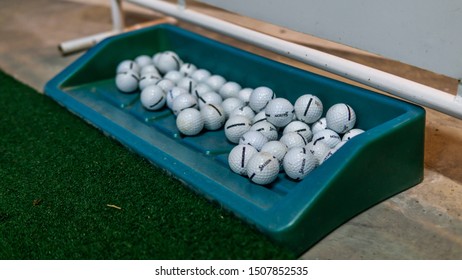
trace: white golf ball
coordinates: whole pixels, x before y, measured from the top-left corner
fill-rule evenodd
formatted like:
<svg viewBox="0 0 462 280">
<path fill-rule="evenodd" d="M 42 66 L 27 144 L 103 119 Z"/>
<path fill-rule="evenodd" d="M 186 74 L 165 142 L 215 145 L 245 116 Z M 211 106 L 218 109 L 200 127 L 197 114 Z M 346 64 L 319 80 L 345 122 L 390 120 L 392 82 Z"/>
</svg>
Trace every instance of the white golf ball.
<svg viewBox="0 0 462 280">
<path fill-rule="evenodd" d="M 160 73 L 164 74 L 170 71 L 175 70 L 179 70 L 182 64 L 181 60 L 180 59 L 176 54 L 172 52 L 167 51 L 165 52 L 164 52 L 158 57 L 157 62 L 155 65 L 157 69 L 158 69 Z"/>
<path fill-rule="evenodd" d="M 249 145 L 236 145 L 231 151 L 228 156 L 228 163 L 232 171 L 240 175 L 245 176 L 247 175 L 247 171 L 246 169 L 249 159 L 255 154 L 259 152 L 253 147 Z"/>
<path fill-rule="evenodd" d="M 261 149 L 260 151 L 269 153 L 277 158 L 281 165 L 284 157 L 288 150 L 287 146 L 283 143 L 279 141 L 270 141 L 266 143 L 265 143 Z"/>
<path fill-rule="evenodd" d="M 159 87 L 155 85 L 152 85 L 148 86 L 142 90 L 140 95 L 140 99 L 142 106 L 148 110 L 152 110 L 153 111 L 161 109 L 165 105 L 166 101 L 165 95 L 162 89 Z"/>
<path fill-rule="evenodd" d="M 270 141 L 277 140 L 278 138 L 278 132 L 275 126 L 267 121 L 264 120 L 253 124 L 250 129 L 250 130 L 255 131 L 257 131 L 261 133 Z"/>
<path fill-rule="evenodd" d="M 135 58 L 135 62 L 137 63 L 141 70 L 144 66 L 151 65 L 153 64 L 151 57 L 147 55 L 140 55 Z"/>
<path fill-rule="evenodd" d="M 249 119 L 245 117 L 241 116 L 235 116 L 228 119 L 225 124 L 225 135 L 228 140 L 232 143 L 238 143 L 241 136 L 245 134 L 246 132 L 250 130 L 251 124 Z"/>
<path fill-rule="evenodd" d="M 148 73 L 141 76 L 138 83 L 139 88 L 141 91 L 150 85 L 155 85 L 161 78 L 160 76 L 154 73 Z"/>
<path fill-rule="evenodd" d="M 307 146 L 306 144 L 306 147 L 315 157 L 318 161 L 318 163 L 321 163 L 327 154 L 330 150 L 329 146 L 323 142 L 318 141 L 318 142 L 311 141 Z"/>
<path fill-rule="evenodd" d="M 197 109 L 192 108 L 188 108 L 181 111 L 178 115 L 176 120 L 176 124 L 178 129 L 181 133 L 185 135 L 190 136 L 196 135 L 200 133 L 204 126 L 204 121 L 201 114 Z"/>
<path fill-rule="evenodd" d="M 255 114 L 252 109 L 248 106 L 241 106 L 233 110 L 230 114 L 230 116 L 237 115 L 241 115 L 246 117 L 250 119 L 253 119 L 255 116 Z"/>
<path fill-rule="evenodd" d="M 185 75 L 185 76 L 189 76 L 197 70 L 197 67 L 193 64 L 189 63 L 185 63 L 180 67 L 179 71 Z"/>
<path fill-rule="evenodd" d="M 238 98 L 238 95 L 239 91 L 243 88 L 237 83 L 232 81 L 228 81 L 220 88 L 218 93 L 225 99 L 227 98 L 234 97 Z"/>
<path fill-rule="evenodd" d="M 328 145 L 330 149 L 336 146 L 341 140 L 339 135 L 334 131 L 330 129 L 323 129 L 325 130 L 320 131 L 313 135 L 313 137 L 312 141 L 315 142 L 323 142 Z"/>
<path fill-rule="evenodd" d="M 265 109 L 265 114 L 268 121 L 277 127 L 283 127 L 290 123 L 293 119 L 294 111 L 294 107 L 287 99 L 281 98 L 276 98 L 269 101 Z"/>
<path fill-rule="evenodd" d="M 327 127 L 340 134 L 342 134 L 348 131 L 354 127 L 356 122 L 356 115 L 354 110 L 349 105 L 342 103 L 338 103 L 329 108 L 326 114 Z"/>
<path fill-rule="evenodd" d="M 222 104 L 221 104 L 225 112 L 226 118 L 229 118 L 230 115 L 235 109 L 240 107 L 244 105 L 243 101 L 237 98 L 233 97 L 223 100 Z"/>
<path fill-rule="evenodd" d="M 172 106 L 172 110 L 175 115 L 177 115 L 182 111 L 189 108 L 198 108 L 197 99 L 188 93 L 185 94 L 181 94 L 174 99 L 173 102 Z"/>
<path fill-rule="evenodd" d="M 319 120 L 313 123 L 311 127 L 311 132 L 312 130 L 313 135 L 322 130 L 326 129 L 327 127 L 327 125 L 326 118 L 320 118 Z"/>
<path fill-rule="evenodd" d="M 252 123 L 255 124 L 262 121 L 267 121 L 264 109 L 263 111 L 258 112 L 252 120 Z"/>
<path fill-rule="evenodd" d="M 312 137 L 313 135 L 309 126 L 309 125 L 304 122 L 300 121 L 292 121 L 285 127 L 283 131 L 283 135 L 286 134 L 290 132 L 297 132 L 304 136 L 305 138 L 308 142 L 312 140 Z"/>
<path fill-rule="evenodd" d="M 179 81 L 185 77 L 184 74 L 176 70 L 174 70 L 167 72 L 164 76 L 164 78 L 170 80 L 176 84 L 178 84 Z"/>
<path fill-rule="evenodd" d="M 355 128 L 348 131 L 343 135 L 342 140 L 343 141 L 347 141 L 360 134 L 364 133 L 364 130 L 357 128 Z"/>
<path fill-rule="evenodd" d="M 250 96 L 253 90 L 252 88 L 244 88 L 240 90 L 238 94 L 238 98 L 242 100 L 246 104 L 248 104 L 250 99 Z"/>
<path fill-rule="evenodd" d="M 198 98 L 205 93 L 209 92 L 213 92 L 213 89 L 211 87 L 204 83 L 198 83 L 194 88 L 192 94 L 196 96 Z"/>
<path fill-rule="evenodd" d="M 204 127 L 208 130 L 216 130 L 221 128 L 224 124 L 226 120 L 223 108 L 219 105 L 211 104 L 207 104 L 202 107 L 200 111 L 204 121 Z"/>
<path fill-rule="evenodd" d="M 283 143 L 290 149 L 294 147 L 303 147 L 308 144 L 308 141 L 305 139 L 306 138 L 299 133 L 295 132 L 291 132 L 286 134 L 285 134 L 281 137 L 279 141 Z"/>
<path fill-rule="evenodd" d="M 222 102 L 222 98 L 218 93 L 211 91 L 202 94 L 198 96 L 198 100 L 199 106 L 201 109 L 204 105 L 209 104 L 219 105 L 221 107 Z M 226 115 L 224 112 L 224 116 L 226 119 Z"/>
<path fill-rule="evenodd" d="M 140 69 L 142 70 L 140 72 L 142 76 L 143 75 L 150 73 L 154 74 L 160 77 L 161 76 L 156 67 L 152 64 L 149 64 L 147 65 Z"/>
<path fill-rule="evenodd" d="M 196 71 L 192 73 L 190 77 L 196 81 L 198 83 L 205 82 L 207 78 L 211 76 L 211 72 L 205 69 L 197 69 Z"/>
<path fill-rule="evenodd" d="M 162 52 L 157 52 L 159 53 L 155 53 L 152 57 L 152 61 L 155 66 L 158 64 L 159 59 L 162 54 Z"/>
<path fill-rule="evenodd" d="M 175 83 L 172 81 L 164 78 L 157 81 L 156 84 L 164 90 L 164 92 L 168 92 L 169 91 L 173 88 L 175 87 Z"/>
<path fill-rule="evenodd" d="M 174 99 L 178 96 L 182 94 L 189 94 L 186 89 L 177 87 L 174 87 L 167 92 L 166 97 L 167 107 L 171 109 L 172 109 Z"/>
<path fill-rule="evenodd" d="M 316 168 L 318 161 L 313 154 L 308 151 L 305 147 L 296 147 L 288 150 L 283 160 L 283 167 L 286 174 L 291 178 L 297 180 L 301 180 L 309 174 L 313 170 Z"/>
<path fill-rule="evenodd" d="M 279 162 L 277 158 L 270 154 L 265 152 L 258 152 L 251 157 L 248 162 L 246 168 L 247 172 L 247 176 L 248 176 L 251 182 L 261 185 L 266 185 L 271 183 L 275 181 L 278 175 L 280 168 Z"/>
<path fill-rule="evenodd" d="M 297 119 L 310 124 L 315 122 L 322 116 L 323 110 L 323 105 L 320 99 L 316 96 L 310 94 L 306 94 L 299 97 L 296 101 L 294 106 Z"/>
<path fill-rule="evenodd" d="M 263 145 L 268 142 L 268 139 L 261 133 L 257 131 L 253 131 L 249 130 L 241 136 L 239 140 L 239 144 L 245 144 L 253 146 L 257 151 L 260 151 Z"/>
<path fill-rule="evenodd" d="M 122 72 L 117 74 L 115 79 L 116 87 L 121 91 L 127 93 L 133 92 L 137 90 L 138 88 L 138 83 L 139 77 L 137 72 L 131 71 L 125 71 L 127 72 Z"/>
<path fill-rule="evenodd" d="M 193 91 L 197 84 L 197 82 L 193 79 L 189 77 L 183 77 L 177 84 L 177 86 L 186 89 L 191 95 L 193 92 Z"/>
<path fill-rule="evenodd" d="M 116 71 L 116 74 L 124 72 L 133 71 L 131 72 L 139 73 L 140 69 L 140 68 L 136 62 L 132 60 L 124 60 L 118 64 Z"/>
<path fill-rule="evenodd" d="M 219 75 L 212 75 L 206 79 L 205 82 L 208 86 L 209 85 L 212 90 L 218 92 L 222 86 L 226 83 L 226 79 L 223 77 Z"/>
<path fill-rule="evenodd" d="M 269 88 L 264 86 L 262 86 L 254 89 L 251 94 L 249 98 L 249 106 L 257 113 L 265 109 L 270 100 L 274 99 L 276 96 L 272 89 Z"/>
<path fill-rule="evenodd" d="M 339 150 L 347 141 L 342 141 L 333 148 L 329 150 L 329 151 L 320 162 L 321 165 L 323 163 Z"/>
</svg>

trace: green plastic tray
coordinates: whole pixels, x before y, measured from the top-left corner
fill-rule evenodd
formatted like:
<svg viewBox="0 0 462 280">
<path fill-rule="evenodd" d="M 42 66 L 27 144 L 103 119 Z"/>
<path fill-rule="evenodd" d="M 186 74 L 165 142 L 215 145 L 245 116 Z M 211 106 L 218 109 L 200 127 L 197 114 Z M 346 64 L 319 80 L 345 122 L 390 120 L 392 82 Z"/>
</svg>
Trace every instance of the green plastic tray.
<svg viewBox="0 0 462 280">
<path fill-rule="evenodd" d="M 45 87 L 46 94 L 74 113 L 184 182 L 189 187 L 211 200 L 216 202 L 275 240 L 300 253 L 311 247 L 330 232 L 364 210 L 422 181 L 424 141 L 425 111 L 420 107 L 273 61 L 201 36 L 171 25 L 160 25 L 123 34 L 104 40 L 85 54 L 47 83 Z M 193 137 L 181 137 L 175 125 L 175 119 L 168 109 L 150 114 L 141 107 L 138 94 L 125 94 L 117 91 L 114 80 L 116 65 L 124 59 L 132 59 L 141 54 L 152 54 L 164 50 L 174 50 L 184 60 L 247 87 L 267 86 L 273 89 L 279 97 L 284 97 L 293 102 L 301 95 L 308 93 L 316 95 L 323 101 L 325 109 L 338 102 L 348 103 L 355 109 L 358 121 L 356 127 L 363 128 L 366 132 L 352 139 L 328 160 L 300 182 L 291 181 L 281 173 L 276 181 L 268 186 L 257 185 L 231 171 L 227 164 L 227 156 L 233 145 L 227 142 L 223 130 L 203 133 Z"/>
</svg>

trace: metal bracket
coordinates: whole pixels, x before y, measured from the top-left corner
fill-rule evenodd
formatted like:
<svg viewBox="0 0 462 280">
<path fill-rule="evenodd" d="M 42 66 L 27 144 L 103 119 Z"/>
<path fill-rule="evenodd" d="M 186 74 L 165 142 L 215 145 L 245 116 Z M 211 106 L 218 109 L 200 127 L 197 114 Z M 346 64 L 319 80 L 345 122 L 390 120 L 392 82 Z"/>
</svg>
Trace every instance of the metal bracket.
<svg viewBox="0 0 462 280">
<path fill-rule="evenodd" d="M 461 103 L 462 103 L 462 80 L 459 80 L 457 91 L 457 96 L 456 94 L 455 101 Z"/>
<path fill-rule="evenodd" d="M 178 2 L 178 7 L 183 10 L 186 9 L 186 0 L 180 0 L 176 1 Z"/>
</svg>

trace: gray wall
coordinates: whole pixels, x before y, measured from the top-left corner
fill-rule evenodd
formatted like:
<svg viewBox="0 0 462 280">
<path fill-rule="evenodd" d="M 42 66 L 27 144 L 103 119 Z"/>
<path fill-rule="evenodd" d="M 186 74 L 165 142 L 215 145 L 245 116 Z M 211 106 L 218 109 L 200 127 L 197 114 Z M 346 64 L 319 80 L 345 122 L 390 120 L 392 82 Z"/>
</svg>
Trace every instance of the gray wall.
<svg viewBox="0 0 462 280">
<path fill-rule="evenodd" d="M 245 0 L 240 1 L 224 0 L 198 0 L 234 12 L 302 32 L 381 55 L 458 79 L 462 78 L 462 0 L 368 0 L 284 0 Z"/>
</svg>

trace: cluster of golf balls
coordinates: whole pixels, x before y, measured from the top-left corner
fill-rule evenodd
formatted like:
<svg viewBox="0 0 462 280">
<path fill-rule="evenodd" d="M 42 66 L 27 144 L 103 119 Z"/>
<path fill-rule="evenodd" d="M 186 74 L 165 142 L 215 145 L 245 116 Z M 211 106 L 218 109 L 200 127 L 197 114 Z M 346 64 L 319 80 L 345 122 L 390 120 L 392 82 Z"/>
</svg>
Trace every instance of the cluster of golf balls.
<svg viewBox="0 0 462 280">
<path fill-rule="evenodd" d="M 177 128 L 184 135 L 191 136 L 199 134 L 203 130 L 217 130 L 223 127 L 227 140 L 236 145 L 229 153 L 228 162 L 232 171 L 243 176 L 247 176 L 253 183 L 264 185 L 269 184 L 275 180 L 281 171 L 293 180 L 301 180 L 333 154 L 349 140 L 364 131 L 355 127 L 357 117 L 354 110 L 349 104 L 341 103 L 330 106 L 323 118 L 324 110 L 323 104 L 317 96 L 310 94 L 300 95 L 293 105 L 288 99 L 278 97 L 271 88 L 264 86 L 253 88 L 244 88 L 239 84 L 190 63 L 185 63 L 174 51 L 163 51 L 152 56 L 142 55 L 132 60 L 124 60 L 117 66 L 116 85 L 120 91 L 129 93 L 141 90 L 140 100 L 143 107 L 149 111 L 161 110 L 166 106 L 175 114 Z"/>
<path fill-rule="evenodd" d="M 231 150 L 228 160 L 230 167 L 234 172 L 247 177 L 254 183 L 264 185 L 274 182 L 281 171 L 294 180 L 301 180 L 331 156 L 349 140 L 364 131 L 358 128 L 354 128 L 356 123 L 356 114 L 352 107 L 344 103 L 339 103 L 329 107 L 324 118 L 323 116 L 324 110 L 323 104 L 317 96 L 310 94 L 300 95 L 293 105 L 286 99 L 277 97 L 270 89 L 261 87 L 253 90 L 250 96 L 248 105 L 256 114 L 253 119 L 231 117 L 225 124 L 225 133 L 229 141 L 239 144 Z M 260 90 L 265 89 L 265 96 Z"/>
</svg>

